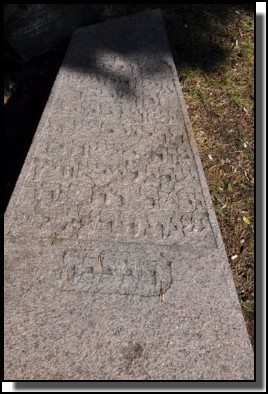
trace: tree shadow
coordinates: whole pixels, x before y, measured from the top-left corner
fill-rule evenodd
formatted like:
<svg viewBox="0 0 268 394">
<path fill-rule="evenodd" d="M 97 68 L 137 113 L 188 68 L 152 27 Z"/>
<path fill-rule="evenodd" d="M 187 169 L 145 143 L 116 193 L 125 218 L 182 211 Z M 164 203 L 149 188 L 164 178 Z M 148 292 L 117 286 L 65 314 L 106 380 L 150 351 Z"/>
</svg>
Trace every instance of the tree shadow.
<svg viewBox="0 0 268 394">
<path fill-rule="evenodd" d="M 118 17 L 158 8 L 162 11 L 176 67 L 179 71 L 199 69 L 207 73 L 213 72 L 223 65 L 229 56 L 231 40 L 235 38 L 232 32 L 225 28 L 230 19 L 239 16 L 240 12 L 254 13 L 255 3 L 249 4 L 118 4 L 106 5 L 105 11 L 102 17 L 102 22 Z M 34 135 L 54 81 L 64 56 L 68 43 L 66 41 L 60 49 L 40 56 L 23 65 L 5 59 L 6 79 L 6 85 L 13 84 L 11 97 L 4 107 L 5 124 L 4 141 L 5 146 L 4 155 L 4 212 L 8 203 Z M 92 60 L 101 53 L 110 52 L 127 54 L 131 57 L 139 56 L 145 58 L 151 57 L 147 49 L 142 47 L 142 30 L 137 42 L 131 47 L 127 47 L 123 36 L 121 44 L 103 40 L 101 48 L 92 46 L 89 54 L 87 66 L 77 64 L 67 57 L 67 62 L 70 69 L 94 73 L 100 78 L 105 78 L 130 101 L 135 94 L 129 80 L 125 78 L 121 78 L 112 71 L 96 65 Z M 157 77 L 161 77 L 161 69 L 151 67 L 147 73 L 159 72 Z M 155 51 L 161 51 L 161 46 L 157 46 L 157 39 L 156 45 L 152 47 L 152 56 Z M 5 53 L 11 50 L 5 46 Z"/>
<path fill-rule="evenodd" d="M 123 4 L 113 4 L 107 11 L 108 17 L 115 16 L 121 16 L 144 11 L 150 9 L 161 9 L 165 23 L 175 63 L 179 72 L 185 68 L 192 69 L 200 69 L 208 73 L 212 72 L 228 58 L 230 51 L 226 44 L 234 40 L 233 32 L 228 30 L 226 27 L 229 21 L 239 16 L 241 12 L 246 12 L 253 15 L 255 11 L 255 3 L 248 4 L 133 4 L 129 5 Z"/>
</svg>

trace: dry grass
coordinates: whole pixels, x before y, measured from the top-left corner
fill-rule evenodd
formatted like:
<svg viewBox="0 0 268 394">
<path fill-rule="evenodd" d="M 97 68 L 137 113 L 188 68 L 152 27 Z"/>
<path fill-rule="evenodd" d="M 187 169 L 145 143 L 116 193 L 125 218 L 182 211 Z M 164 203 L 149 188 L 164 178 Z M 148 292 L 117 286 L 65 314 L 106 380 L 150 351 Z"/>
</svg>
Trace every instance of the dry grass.
<svg viewBox="0 0 268 394">
<path fill-rule="evenodd" d="M 235 14 L 224 24 L 231 36 L 223 43 L 230 51 L 226 61 L 209 75 L 202 70 L 189 70 L 181 81 L 189 113 L 196 136 L 201 158 L 229 259 L 241 305 L 245 316 L 249 333 L 253 343 L 254 331 L 254 168 L 254 86 L 254 36 L 253 17 L 240 10 L 240 14 Z M 245 218 L 249 218 L 250 224 L 244 222 Z M 238 258 L 232 259 L 236 254 Z"/>
</svg>

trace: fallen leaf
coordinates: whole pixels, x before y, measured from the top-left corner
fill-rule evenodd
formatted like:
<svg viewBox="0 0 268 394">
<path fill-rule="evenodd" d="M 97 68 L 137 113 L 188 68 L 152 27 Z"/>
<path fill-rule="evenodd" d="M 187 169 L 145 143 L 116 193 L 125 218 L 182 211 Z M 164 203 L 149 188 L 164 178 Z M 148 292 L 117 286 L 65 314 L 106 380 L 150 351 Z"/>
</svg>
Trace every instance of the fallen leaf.
<svg viewBox="0 0 268 394">
<path fill-rule="evenodd" d="M 243 219 L 244 223 L 248 224 L 249 225 L 250 224 L 250 220 L 245 216 L 243 216 Z"/>
<path fill-rule="evenodd" d="M 227 191 L 232 191 L 232 184 L 230 183 L 228 183 L 227 187 Z"/>
</svg>

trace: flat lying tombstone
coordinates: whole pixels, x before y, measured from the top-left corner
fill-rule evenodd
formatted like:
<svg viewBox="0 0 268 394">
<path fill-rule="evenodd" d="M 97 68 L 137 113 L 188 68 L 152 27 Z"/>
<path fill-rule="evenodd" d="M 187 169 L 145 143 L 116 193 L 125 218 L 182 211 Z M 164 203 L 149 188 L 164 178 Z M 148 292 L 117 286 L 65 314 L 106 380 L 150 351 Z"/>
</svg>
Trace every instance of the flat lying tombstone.
<svg viewBox="0 0 268 394">
<path fill-rule="evenodd" d="M 164 27 L 159 10 L 80 29 L 75 32 L 46 107 L 5 216 L 5 379 L 107 380 L 111 379 L 242 380 L 253 380 L 253 354 L 193 135 Z"/>
</svg>

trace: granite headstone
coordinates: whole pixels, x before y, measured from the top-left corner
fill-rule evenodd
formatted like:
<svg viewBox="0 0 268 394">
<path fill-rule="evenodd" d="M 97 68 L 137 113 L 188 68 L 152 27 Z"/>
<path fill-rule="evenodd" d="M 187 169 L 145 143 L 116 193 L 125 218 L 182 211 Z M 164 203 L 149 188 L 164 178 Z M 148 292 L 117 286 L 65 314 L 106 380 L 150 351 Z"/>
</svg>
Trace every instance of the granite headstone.
<svg viewBox="0 0 268 394">
<path fill-rule="evenodd" d="M 229 265 L 196 146 L 160 11 L 154 11 L 118 19 L 76 30 L 55 83 L 5 215 L 5 380 L 39 380 L 250 380 L 254 378 L 253 354 Z"/>
</svg>

